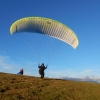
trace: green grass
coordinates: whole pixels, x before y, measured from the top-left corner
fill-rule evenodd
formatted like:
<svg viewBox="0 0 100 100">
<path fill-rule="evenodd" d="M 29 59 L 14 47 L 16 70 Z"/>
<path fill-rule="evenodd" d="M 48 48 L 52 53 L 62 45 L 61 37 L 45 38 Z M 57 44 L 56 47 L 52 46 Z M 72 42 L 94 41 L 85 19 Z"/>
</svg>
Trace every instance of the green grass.
<svg viewBox="0 0 100 100">
<path fill-rule="evenodd" d="M 44 78 L 42 81 L 39 77 L 27 76 L 18 75 L 6 73 L 0 73 L 0 100 L 100 100 L 100 84 L 84 82 L 71 81 L 67 80 L 54 79 L 48 78 Z"/>
</svg>

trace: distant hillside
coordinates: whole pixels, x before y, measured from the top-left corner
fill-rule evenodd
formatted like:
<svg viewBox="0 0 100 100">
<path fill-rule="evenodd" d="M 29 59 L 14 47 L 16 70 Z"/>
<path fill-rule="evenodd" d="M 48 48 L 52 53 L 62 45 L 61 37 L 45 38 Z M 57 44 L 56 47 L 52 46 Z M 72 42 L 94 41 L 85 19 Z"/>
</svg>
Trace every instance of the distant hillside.
<svg viewBox="0 0 100 100">
<path fill-rule="evenodd" d="M 82 78 L 73 78 L 63 77 L 59 79 L 71 80 L 78 81 L 88 82 L 97 83 L 99 84 L 100 82 L 100 78 L 92 78 L 88 77 Z"/>
<path fill-rule="evenodd" d="M 65 80 L 58 79 L 44 78 L 42 81 L 39 77 L 29 76 L 24 76 L 12 74 L 6 73 L 0 73 L 0 100 L 100 100 L 100 84 L 86 82 L 82 82 Z"/>
</svg>

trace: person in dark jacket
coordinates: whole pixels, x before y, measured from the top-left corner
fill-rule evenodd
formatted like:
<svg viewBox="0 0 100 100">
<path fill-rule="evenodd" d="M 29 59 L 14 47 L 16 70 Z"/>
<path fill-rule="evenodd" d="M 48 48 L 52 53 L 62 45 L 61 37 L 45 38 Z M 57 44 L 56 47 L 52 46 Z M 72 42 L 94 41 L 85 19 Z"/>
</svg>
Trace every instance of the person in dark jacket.
<svg viewBox="0 0 100 100">
<path fill-rule="evenodd" d="M 38 66 L 39 70 L 39 74 L 41 75 L 41 79 L 45 78 L 44 77 L 44 73 L 45 75 L 44 70 L 48 67 L 46 66 L 45 68 L 44 63 L 42 63 L 41 67 L 40 65 Z"/>
<path fill-rule="evenodd" d="M 24 71 L 23 68 L 21 68 L 19 73 L 16 74 L 24 75 L 23 74 Z"/>
</svg>

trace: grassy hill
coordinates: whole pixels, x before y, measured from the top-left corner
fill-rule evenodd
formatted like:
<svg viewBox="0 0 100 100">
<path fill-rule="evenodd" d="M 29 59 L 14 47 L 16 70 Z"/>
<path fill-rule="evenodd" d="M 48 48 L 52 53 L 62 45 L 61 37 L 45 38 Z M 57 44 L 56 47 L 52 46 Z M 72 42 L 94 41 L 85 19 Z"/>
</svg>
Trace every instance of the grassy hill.
<svg viewBox="0 0 100 100">
<path fill-rule="evenodd" d="M 28 76 L 24 76 L 11 74 L 5 73 L 0 73 L 0 100 L 100 100 L 100 84 L 84 82 L 80 82 L 74 81 L 65 80 L 55 79 L 45 78 L 42 80 L 38 77 Z"/>
</svg>

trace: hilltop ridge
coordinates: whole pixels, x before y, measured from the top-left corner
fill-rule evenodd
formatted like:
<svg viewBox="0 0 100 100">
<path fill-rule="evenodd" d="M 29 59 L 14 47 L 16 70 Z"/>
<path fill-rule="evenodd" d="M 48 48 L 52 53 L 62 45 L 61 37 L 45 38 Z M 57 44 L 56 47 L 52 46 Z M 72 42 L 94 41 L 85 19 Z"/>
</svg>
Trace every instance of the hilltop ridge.
<svg viewBox="0 0 100 100">
<path fill-rule="evenodd" d="M 0 100 L 100 100 L 100 84 L 85 82 L 81 82 L 69 80 L 56 79 L 48 78 L 44 78 L 42 81 L 39 77 L 31 76 L 24 76 L 6 73 L 0 73 Z"/>
</svg>

